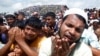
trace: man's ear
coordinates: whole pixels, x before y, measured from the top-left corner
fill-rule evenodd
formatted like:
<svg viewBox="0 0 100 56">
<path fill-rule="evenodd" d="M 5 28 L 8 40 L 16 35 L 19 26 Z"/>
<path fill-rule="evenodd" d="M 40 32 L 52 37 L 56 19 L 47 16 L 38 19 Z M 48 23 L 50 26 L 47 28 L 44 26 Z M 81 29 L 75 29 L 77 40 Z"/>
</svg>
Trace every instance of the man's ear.
<svg viewBox="0 0 100 56">
<path fill-rule="evenodd" d="M 62 19 L 60 22 L 59 20 L 58 27 L 59 28 L 60 28 L 62 23 Z"/>
</svg>

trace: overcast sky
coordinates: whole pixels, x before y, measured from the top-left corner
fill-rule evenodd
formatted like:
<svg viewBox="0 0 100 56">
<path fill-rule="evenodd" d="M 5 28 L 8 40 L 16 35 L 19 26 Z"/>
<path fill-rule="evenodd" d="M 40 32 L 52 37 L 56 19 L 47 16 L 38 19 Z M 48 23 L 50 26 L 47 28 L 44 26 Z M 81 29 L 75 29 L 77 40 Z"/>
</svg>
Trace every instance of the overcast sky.
<svg viewBox="0 0 100 56">
<path fill-rule="evenodd" d="M 94 8 L 92 7 L 100 8 L 100 0 L 0 0 L 0 12 L 13 12 L 18 10 L 24 8 L 35 5 L 49 5 L 53 4 L 56 5 L 54 4 L 66 5 L 70 8 L 74 7 L 83 8 L 81 9 L 86 8 Z"/>
</svg>

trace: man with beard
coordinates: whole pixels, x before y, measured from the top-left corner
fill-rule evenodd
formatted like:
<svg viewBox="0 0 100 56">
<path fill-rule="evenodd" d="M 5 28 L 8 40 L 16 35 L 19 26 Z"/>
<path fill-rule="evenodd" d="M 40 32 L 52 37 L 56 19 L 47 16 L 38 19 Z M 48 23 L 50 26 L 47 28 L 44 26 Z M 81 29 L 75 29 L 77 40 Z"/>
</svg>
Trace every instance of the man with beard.
<svg viewBox="0 0 100 56">
<path fill-rule="evenodd" d="M 87 15 L 83 10 L 75 8 L 74 8 L 67 10 L 64 15 L 64 17 L 61 22 L 60 22 L 58 26 L 59 28 L 58 34 L 54 36 L 53 36 L 50 38 L 49 38 L 43 42 L 41 47 L 39 51 L 39 56 L 92 56 L 92 52 L 90 48 L 85 44 L 79 41 L 84 29 L 87 27 L 87 20 L 88 22 L 87 17 Z"/>
</svg>

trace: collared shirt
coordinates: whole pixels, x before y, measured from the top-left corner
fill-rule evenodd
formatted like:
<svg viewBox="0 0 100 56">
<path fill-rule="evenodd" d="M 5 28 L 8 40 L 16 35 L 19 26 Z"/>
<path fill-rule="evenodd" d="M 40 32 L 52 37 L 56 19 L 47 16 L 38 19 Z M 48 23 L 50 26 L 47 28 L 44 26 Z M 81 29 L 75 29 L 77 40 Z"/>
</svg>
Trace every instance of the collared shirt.
<svg viewBox="0 0 100 56">
<path fill-rule="evenodd" d="M 97 37 L 93 31 L 91 31 L 91 32 L 86 29 L 85 29 L 81 37 L 80 41 L 85 43 L 90 46 L 95 48 L 100 49 L 100 45 L 98 40 Z"/>
</svg>

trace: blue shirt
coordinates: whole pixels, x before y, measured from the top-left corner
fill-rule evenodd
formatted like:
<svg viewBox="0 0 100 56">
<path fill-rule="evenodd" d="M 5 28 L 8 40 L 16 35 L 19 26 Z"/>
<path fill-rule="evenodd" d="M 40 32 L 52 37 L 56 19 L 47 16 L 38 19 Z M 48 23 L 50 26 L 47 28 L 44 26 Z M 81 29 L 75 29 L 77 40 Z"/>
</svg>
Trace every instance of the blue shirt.
<svg viewBox="0 0 100 56">
<path fill-rule="evenodd" d="M 85 43 L 90 46 L 95 48 L 100 49 L 100 45 L 98 40 L 97 37 L 94 32 L 91 32 L 86 29 L 85 29 L 81 37 L 80 41 Z"/>
</svg>

